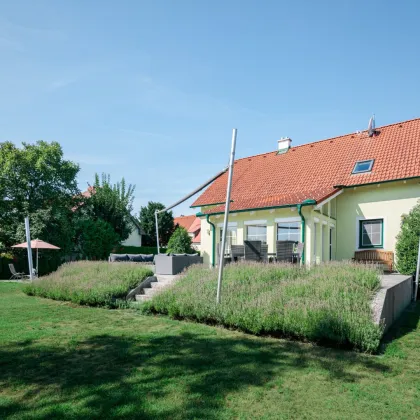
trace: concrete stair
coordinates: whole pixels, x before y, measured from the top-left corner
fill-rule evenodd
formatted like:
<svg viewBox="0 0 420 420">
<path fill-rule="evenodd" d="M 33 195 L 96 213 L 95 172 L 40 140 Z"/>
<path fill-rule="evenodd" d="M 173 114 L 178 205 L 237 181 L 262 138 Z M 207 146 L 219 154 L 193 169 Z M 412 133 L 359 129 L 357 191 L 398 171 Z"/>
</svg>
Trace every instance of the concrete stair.
<svg viewBox="0 0 420 420">
<path fill-rule="evenodd" d="M 135 300 L 138 302 L 143 302 L 151 299 L 154 295 L 171 286 L 180 276 L 178 275 L 155 275 L 157 281 L 151 282 L 149 286 L 142 289 L 140 293 L 135 295 Z"/>
</svg>

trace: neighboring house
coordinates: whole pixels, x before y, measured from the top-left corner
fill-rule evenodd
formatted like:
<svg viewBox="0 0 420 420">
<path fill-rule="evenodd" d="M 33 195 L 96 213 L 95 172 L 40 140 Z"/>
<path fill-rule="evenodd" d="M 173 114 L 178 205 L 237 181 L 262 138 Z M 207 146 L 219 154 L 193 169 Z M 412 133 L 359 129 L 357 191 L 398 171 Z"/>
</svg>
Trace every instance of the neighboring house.
<svg viewBox="0 0 420 420">
<path fill-rule="evenodd" d="M 278 150 L 236 160 L 234 166 L 228 237 L 228 244 L 243 244 L 243 240 L 260 240 L 268 244 L 268 253 L 275 253 L 276 240 L 292 240 L 304 243 L 304 263 L 310 264 L 331 260 L 352 259 L 356 250 L 379 249 L 395 252 L 396 237 L 399 231 L 402 216 L 408 213 L 420 198 L 420 118 L 404 122 L 293 147 L 289 138 L 278 140 Z M 220 241 L 224 217 L 224 205 L 226 194 L 227 172 L 209 186 L 191 206 L 201 208 L 200 216 L 202 230 L 201 253 L 207 263 L 214 265 L 216 261 L 216 243 Z"/>
<path fill-rule="evenodd" d="M 138 247 L 142 246 L 142 232 L 140 224 L 137 219 L 133 216 L 131 216 L 131 224 L 132 230 L 129 236 L 126 240 L 121 243 L 121 245 L 126 246 L 134 246 Z M 94 187 L 89 186 L 87 191 L 82 192 L 82 196 L 89 198 L 94 192 L 95 192 Z"/>
<path fill-rule="evenodd" d="M 132 246 L 141 247 L 142 245 L 142 232 L 140 224 L 137 219 L 133 216 L 132 215 L 131 220 L 132 231 L 130 234 L 128 238 L 124 241 L 122 243 L 123 246 Z"/>
<path fill-rule="evenodd" d="M 195 250 L 200 250 L 201 240 L 201 219 L 193 214 L 188 216 L 182 216 L 174 218 L 174 224 L 182 227 L 186 229 L 189 235 L 192 239 L 192 245 Z"/>
</svg>

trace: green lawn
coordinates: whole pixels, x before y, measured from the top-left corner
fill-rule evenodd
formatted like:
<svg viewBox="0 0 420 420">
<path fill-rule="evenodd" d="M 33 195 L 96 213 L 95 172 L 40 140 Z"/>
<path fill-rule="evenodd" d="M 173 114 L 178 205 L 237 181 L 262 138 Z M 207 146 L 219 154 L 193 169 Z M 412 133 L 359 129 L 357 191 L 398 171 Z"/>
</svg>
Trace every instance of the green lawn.
<svg viewBox="0 0 420 420">
<path fill-rule="evenodd" d="M 18 284 L 4 283 L 0 285 L 0 418 L 32 419 L 119 418 L 221 419 L 225 418 L 344 419 L 417 419 L 420 408 L 420 328 L 419 323 L 420 305 L 409 313 L 399 327 L 393 330 L 393 339 L 380 356 L 371 356 L 283 340 L 256 337 L 209 326 L 172 320 L 162 317 L 143 316 L 132 310 L 112 310 L 84 307 L 24 295 Z"/>
</svg>

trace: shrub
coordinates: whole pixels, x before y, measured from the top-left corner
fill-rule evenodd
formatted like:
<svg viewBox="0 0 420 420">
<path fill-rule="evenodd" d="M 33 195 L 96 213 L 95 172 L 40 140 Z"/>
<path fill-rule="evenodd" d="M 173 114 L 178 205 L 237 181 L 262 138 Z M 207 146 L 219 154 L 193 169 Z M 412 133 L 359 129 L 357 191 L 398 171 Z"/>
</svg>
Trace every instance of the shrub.
<svg viewBox="0 0 420 420">
<path fill-rule="evenodd" d="M 174 318 L 183 318 L 206 323 L 214 323 L 256 334 L 270 334 L 295 337 L 312 341 L 333 343 L 340 346 L 349 346 L 367 352 L 374 352 L 378 347 L 383 329 L 372 322 L 371 299 L 380 282 L 378 271 L 373 267 L 348 263 L 333 263 L 308 269 L 286 264 L 273 264 L 241 263 L 226 266 L 222 287 L 222 300 L 220 305 L 216 305 L 217 271 L 197 266 L 191 267 L 184 276 L 171 288 L 164 291 L 142 305 L 141 310 L 146 313 L 162 313 Z"/>
<path fill-rule="evenodd" d="M 119 237 L 110 224 L 102 219 L 92 220 L 94 219 L 84 219 L 79 222 L 78 227 L 79 237 L 78 244 L 81 254 L 85 257 L 96 260 L 96 259 L 103 260 L 107 259 L 112 250 L 119 241 Z"/>
<path fill-rule="evenodd" d="M 117 263 L 112 264 L 104 262 L 81 261 L 63 264 L 56 272 L 25 285 L 23 289 L 25 293 L 57 300 L 70 301 L 79 305 L 100 306 L 111 308 L 121 307 L 121 299 L 125 299 L 127 293 L 147 277 L 153 275 L 153 272 L 146 266 L 138 264 L 124 263 L 119 264 Z"/>
<path fill-rule="evenodd" d="M 182 227 L 178 227 L 172 235 L 169 240 L 167 248 L 167 252 L 174 253 L 193 253 L 194 251 L 192 248 L 192 240 L 188 233 L 186 229 Z"/>
<path fill-rule="evenodd" d="M 409 213 L 408 215 L 404 216 L 401 225 L 401 229 L 397 237 L 396 250 L 396 265 L 399 272 L 403 274 L 413 274 L 416 270 L 420 233 L 420 203 L 418 203 Z"/>
</svg>

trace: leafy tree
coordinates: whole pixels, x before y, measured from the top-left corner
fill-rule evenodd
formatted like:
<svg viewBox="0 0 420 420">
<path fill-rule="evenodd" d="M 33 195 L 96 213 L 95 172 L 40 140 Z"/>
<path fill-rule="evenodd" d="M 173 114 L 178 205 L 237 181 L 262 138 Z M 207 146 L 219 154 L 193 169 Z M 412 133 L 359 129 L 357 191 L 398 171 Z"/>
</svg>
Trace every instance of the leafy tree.
<svg viewBox="0 0 420 420">
<path fill-rule="evenodd" d="M 174 232 L 170 238 L 168 244 L 167 248 L 167 252 L 174 253 L 191 253 L 195 251 L 192 248 L 192 240 L 188 233 L 186 229 L 182 227 L 178 227 Z"/>
<path fill-rule="evenodd" d="M 165 207 L 162 203 L 149 201 L 146 207 L 141 207 L 139 217 L 140 224 L 145 235 L 146 235 L 143 241 L 143 245 L 148 246 L 156 246 L 156 234 L 155 211 L 164 209 Z M 159 241 L 161 246 L 166 246 L 174 230 L 174 221 L 172 211 L 167 212 L 158 213 Z"/>
<path fill-rule="evenodd" d="M 0 246 L 7 249 L 15 243 L 24 240 L 24 217 L 29 215 L 32 226 L 32 237 L 40 236 L 44 240 L 55 244 L 62 248 L 63 253 L 67 252 L 71 246 L 71 226 L 73 214 L 71 210 L 75 203 L 75 197 L 79 192 L 76 179 L 79 169 L 77 164 L 64 159 L 61 146 L 56 142 L 39 141 L 34 144 L 23 143 L 23 147 L 19 148 L 10 142 L 0 143 Z"/>
<path fill-rule="evenodd" d="M 55 207 L 56 208 L 48 207 L 49 208 L 37 210 L 29 215 L 31 235 L 31 239 L 39 238 L 51 243 L 59 247 L 66 252 L 71 250 L 73 246 L 73 241 L 75 232 L 72 219 L 71 209 Z M 25 227 L 23 222 L 18 224 L 14 238 L 15 243 L 25 242 L 26 240 Z"/>
<path fill-rule="evenodd" d="M 397 237 L 396 250 L 396 263 L 398 271 L 403 274 L 411 274 L 416 271 L 417 259 L 420 234 L 420 202 L 409 212 L 409 214 L 404 216 L 401 225 L 401 229 Z"/>
<path fill-rule="evenodd" d="M 77 249 L 84 257 L 93 260 L 102 260 L 107 258 L 113 249 L 119 242 L 119 237 L 110 224 L 101 219 L 93 220 L 88 218 L 83 220 L 79 220 L 77 226 Z"/>
<path fill-rule="evenodd" d="M 132 218 L 131 213 L 133 209 L 133 203 L 135 186 L 130 185 L 126 185 L 124 178 L 115 184 L 111 184 L 110 175 L 102 174 L 100 178 L 98 174 L 95 174 L 95 181 L 93 185 L 89 187 L 88 194 L 84 199 L 83 205 L 78 208 L 78 214 L 82 213 L 82 218 L 90 217 L 93 221 L 100 219 L 106 221 L 113 229 L 118 236 L 120 242 L 126 240 L 129 236 L 132 230 Z"/>
</svg>

